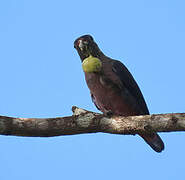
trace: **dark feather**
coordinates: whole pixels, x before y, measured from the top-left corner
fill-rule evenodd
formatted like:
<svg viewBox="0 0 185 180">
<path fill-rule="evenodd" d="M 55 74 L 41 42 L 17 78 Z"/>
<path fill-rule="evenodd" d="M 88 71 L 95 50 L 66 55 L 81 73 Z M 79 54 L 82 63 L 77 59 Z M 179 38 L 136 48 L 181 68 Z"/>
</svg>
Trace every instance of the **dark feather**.
<svg viewBox="0 0 185 180">
<path fill-rule="evenodd" d="M 97 109 L 101 111 L 101 109 L 99 108 L 97 103 L 96 102 L 95 98 L 91 92 L 91 97 L 92 101 L 95 105 Z"/>
<path fill-rule="evenodd" d="M 121 83 L 120 88 L 125 87 L 123 88 L 127 88 L 128 92 L 133 96 L 135 100 L 138 104 L 139 106 L 142 110 L 143 114 L 149 114 L 149 111 L 147 107 L 146 103 L 139 87 L 131 74 L 128 70 L 120 61 L 114 60 L 112 69 L 114 73 L 118 76 L 122 84 Z"/>
</svg>

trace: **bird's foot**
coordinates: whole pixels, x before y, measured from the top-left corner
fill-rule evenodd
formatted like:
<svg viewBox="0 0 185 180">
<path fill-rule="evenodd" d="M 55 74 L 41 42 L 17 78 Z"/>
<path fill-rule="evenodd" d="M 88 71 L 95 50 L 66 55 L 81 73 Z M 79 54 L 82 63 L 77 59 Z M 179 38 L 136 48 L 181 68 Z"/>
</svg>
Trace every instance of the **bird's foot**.
<svg viewBox="0 0 185 180">
<path fill-rule="evenodd" d="M 113 116 L 113 112 L 111 111 L 107 111 L 103 113 L 105 114 L 104 115 L 110 118 Z"/>
</svg>

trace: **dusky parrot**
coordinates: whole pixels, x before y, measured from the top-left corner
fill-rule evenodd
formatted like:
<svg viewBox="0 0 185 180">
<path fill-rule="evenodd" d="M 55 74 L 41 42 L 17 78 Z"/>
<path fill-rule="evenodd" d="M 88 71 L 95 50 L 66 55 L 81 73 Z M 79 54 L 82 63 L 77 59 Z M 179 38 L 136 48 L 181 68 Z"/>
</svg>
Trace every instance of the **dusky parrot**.
<svg viewBox="0 0 185 180">
<path fill-rule="evenodd" d="M 107 115 L 131 116 L 144 115 L 148 115 L 149 113 L 146 103 L 139 87 L 133 77 L 124 64 L 117 60 L 112 59 L 103 54 L 103 53 L 90 35 L 85 35 L 75 39 L 74 46 L 78 53 L 80 57 L 82 62 L 82 66 L 85 76 L 86 82 L 91 94 L 92 100 L 98 109 Z M 150 134 L 139 134 L 146 142 L 146 143 L 150 145 L 153 150 L 157 152 L 161 152 L 164 148 L 164 144 L 160 137 L 157 133 L 153 132 Z"/>
</svg>

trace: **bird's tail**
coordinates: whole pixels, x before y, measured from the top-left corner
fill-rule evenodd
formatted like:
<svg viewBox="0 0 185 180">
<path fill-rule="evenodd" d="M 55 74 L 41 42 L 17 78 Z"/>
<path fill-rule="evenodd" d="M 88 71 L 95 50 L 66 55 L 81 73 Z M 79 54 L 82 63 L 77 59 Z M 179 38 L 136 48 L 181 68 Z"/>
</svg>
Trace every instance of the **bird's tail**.
<svg viewBox="0 0 185 180">
<path fill-rule="evenodd" d="M 164 144 L 162 140 L 158 134 L 156 133 L 152 133 L 150 134 L 139 134 L 145 141 L 149 146 L 150 144 L 150 146 L 153 150 L 157 152 L 162 152 L 160 151 L 164 150 Z"/>
</svg>

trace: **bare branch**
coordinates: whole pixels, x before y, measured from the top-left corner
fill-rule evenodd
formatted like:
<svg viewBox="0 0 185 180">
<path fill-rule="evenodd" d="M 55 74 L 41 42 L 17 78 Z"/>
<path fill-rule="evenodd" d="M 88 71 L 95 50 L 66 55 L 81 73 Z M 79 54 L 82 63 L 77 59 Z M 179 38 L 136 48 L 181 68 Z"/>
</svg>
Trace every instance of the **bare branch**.
<svg viewBox="0 0 185 180">
<path fill-rule="evenodd" d="M 0 134 L 3 135 L 26 136 L 35 137 L 47 137 L 65 135 L 71 135 L 85 133 L 93 133 L 100 132 L 118 134 L 134 134 L 141 133 L 160 132 L 185 131 L 185 113 L 158 114 L 148 115 L 134 116 L 124 117 L 120 116 L 116 116 L 108 117 L 101 114 L 88 111 L 74 106 L 72 109 L 73 115 L 68 117 L 46 118 L 17 118 L 4 116 L 0 116 Z"/>
</svg>

